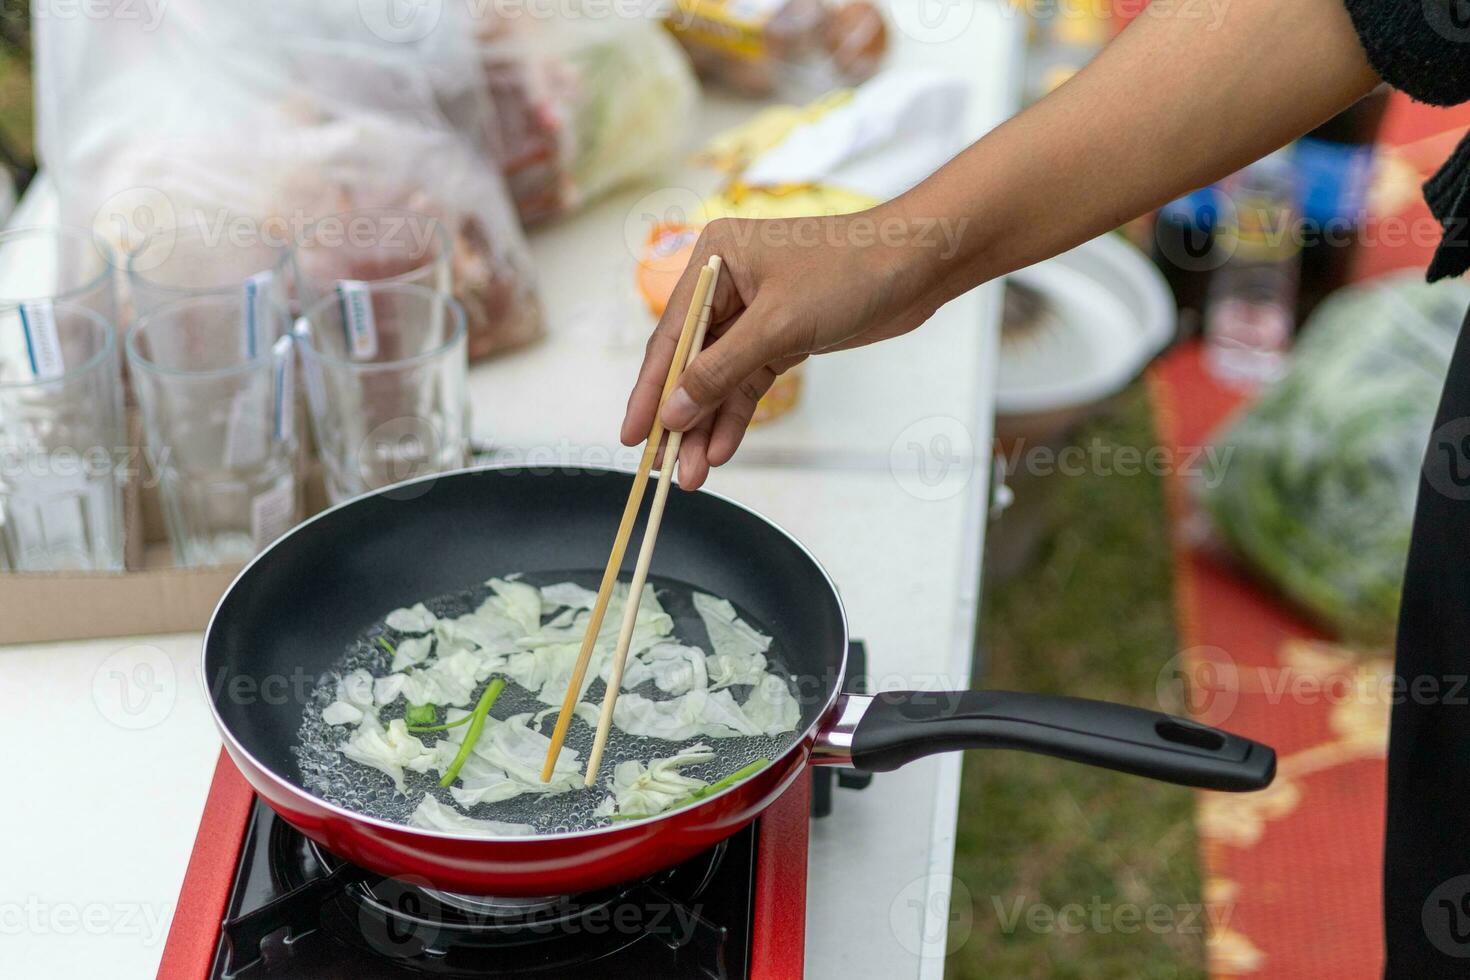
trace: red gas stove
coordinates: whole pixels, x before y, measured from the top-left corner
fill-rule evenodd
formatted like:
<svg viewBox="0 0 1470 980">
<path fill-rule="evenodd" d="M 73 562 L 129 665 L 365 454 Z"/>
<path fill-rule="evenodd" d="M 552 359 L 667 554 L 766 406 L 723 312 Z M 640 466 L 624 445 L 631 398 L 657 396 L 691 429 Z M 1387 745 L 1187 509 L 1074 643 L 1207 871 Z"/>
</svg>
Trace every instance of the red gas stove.
<svg viewBox="0 0 1470 980">
<path fill-rule="evenodd" d="M 340 860 L 296 831 L 258 800 L 227 756 L 221 753 L 159 970 L 161 980 L 288 980 L 389 980 L 401 977 L 523 977 L 674 978 L 783 980 L 802 977 L 809 820 L 825 815 L 831 808 L 833 773 L 812 769 L 754 823 L 692 860 L 648 878 L 590 894 L 533 899 L 472 896 L 437 891 L 425 883 L 385 878 Z M 853 643 L 848 661 L 854 690 L 861 691 L 866 659 L 861 643 Z M 837 777 L 842 785 L 860 789 L 867 777 L 848 772 Z"/>
</svg>

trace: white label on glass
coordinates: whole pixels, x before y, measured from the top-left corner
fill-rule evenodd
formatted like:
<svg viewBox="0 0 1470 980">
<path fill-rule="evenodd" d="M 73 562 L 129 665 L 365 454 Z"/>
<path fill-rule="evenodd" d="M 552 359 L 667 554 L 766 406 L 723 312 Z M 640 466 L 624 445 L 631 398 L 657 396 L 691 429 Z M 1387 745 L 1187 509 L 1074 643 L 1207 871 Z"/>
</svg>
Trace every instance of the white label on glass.
<svg viewBox="0 0 1470 980">
<path fill-rule="evenodd" d="M 269 489 L 256 496 L 251 503 L 251 538 L 257 552 L 288 531 L 293 523 L 295 507 L 295 487 L 293 475 L 288 474 L 283 476 Z"/>
<path fill-rule="evenodd" d="M 274 275 L 270 269 L 255 274 L 246 279 L 243 286 L 242 321 L 241 327 L 242 351 L 245 357 L 251 359 L 255 358 L 261 346 L 262 336 L 262 324 L 265 319 L 261 309 L 269 302 Z"/>
<path fill-rule="evenodd" d="M 360 360 L 375 357 L 378 349 L 374 315 L 369 289 L 364 282 L 352 280 L 341 280 L 336 284 L 348 351 L 352 359 Z"/>
<path fill-rule="evenodd" d="M 65 370 L 54 310 L 50 299 L 20 304 L 19 313 L 24 335 L 29 363 L 33 376 L 38 379 L 48 379 L 60 376 Z"/>
<path fill-rule="evenodd" d="M 236 392 L 231 399 L 226 427 L 223 455 L 225 466 L 232 469 L 244 468 L 257 465 L 267 455 L 269 430 L 261 398 L 261 385 L 253 384 L 243 390 Z"/>
<path fill-rule="evenodd" d="M 286 335 L 277 339 L 272 349 L 274 365 L 274 377 L 273 428 L 275 439 L 279 442 L 289 441 L 294 433 L 295 399 L 294 393 L 295 379 L 295 354 L 291 336 Z"/>
</svg>

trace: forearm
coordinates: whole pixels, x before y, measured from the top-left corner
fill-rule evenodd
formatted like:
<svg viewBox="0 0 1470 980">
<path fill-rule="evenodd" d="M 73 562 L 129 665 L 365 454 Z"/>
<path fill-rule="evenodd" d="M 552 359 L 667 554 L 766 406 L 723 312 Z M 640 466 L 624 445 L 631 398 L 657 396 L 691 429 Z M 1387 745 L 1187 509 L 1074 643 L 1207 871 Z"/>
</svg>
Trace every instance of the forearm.
<svg viewBox="0 0 1470 980">
<path fill-rule="evenodd" d="M 1107 231 L 1187 191 L 1208 184 L 1294 139 L 1360 98 L 1377 83 L 1340 0 L 1231 0 L 1219 22 L 1177 11 L 1144 13 L 1073 79 L 963 152 L 928 180 L 886 206 L 895 213 L 911 218 L 943 218 L 961 228 L 960 247 L 950 258 L 911 255 L 913 286 L 934 306 L 989 279 L 1042 260 Z"/>
</svg>

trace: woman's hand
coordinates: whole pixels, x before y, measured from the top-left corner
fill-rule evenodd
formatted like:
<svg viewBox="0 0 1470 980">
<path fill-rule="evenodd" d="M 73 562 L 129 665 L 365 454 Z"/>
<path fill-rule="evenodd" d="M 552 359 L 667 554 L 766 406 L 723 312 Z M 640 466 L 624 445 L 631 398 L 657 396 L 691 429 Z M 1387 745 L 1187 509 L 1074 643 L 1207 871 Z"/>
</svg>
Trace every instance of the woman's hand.
<svg viewBox="0 0 1470 980">
<path fill-rule="evenodd" d="M 667 429 L 686 432 L 679 454 L 679 486 L 693 490 L 704 483 L 710 466 L 726 463 L 738 448 L 758 402 L 777 377 L 812 354 L 865 345 L 908 332 L 923 323 L 939 304 L 927 299 L 932 269 L 944 259 L 945 241 L 930 225 L 920 226 L 882 207 L 851 215 L 781 219 L 720 219 L 707 225 L 651 339 L 620 430 L 623 443 L 635 446 L 647 437 L 698 274 L 710 255 L 718 254 L 725 264 L 715 292 L 707 344 L 683 372 L 661 415 Z"/>
<path fill-rule="evenodd" d="M 651 341 L 624 420 L 622 438 L 629 446 L 646 439 L 699 268 L 716 252 L 726 262 L 713 305 L 712 340 L 687 368 L 662 415 L 669 428 L 686 432 L 680 459 L 680 484 L 693 489 L 736 451 L 759 398 L 779 374 L 814 353 L 858 346 L 908 332 L 927 319 L 939 305 L 982 282 L 1056 255 L 1194 188 L 1205 186 L 1316 126 L 1365 94 L 1378 82 L 1341 0 L 1234 0 L 1218 24 L 1173 8 L 1136 20 L 1081 71 L 1057 90 L 986 135 L 916 187 L 878 208 L 843 217 L 720 221 L 708 225 Z"/>
</svg>

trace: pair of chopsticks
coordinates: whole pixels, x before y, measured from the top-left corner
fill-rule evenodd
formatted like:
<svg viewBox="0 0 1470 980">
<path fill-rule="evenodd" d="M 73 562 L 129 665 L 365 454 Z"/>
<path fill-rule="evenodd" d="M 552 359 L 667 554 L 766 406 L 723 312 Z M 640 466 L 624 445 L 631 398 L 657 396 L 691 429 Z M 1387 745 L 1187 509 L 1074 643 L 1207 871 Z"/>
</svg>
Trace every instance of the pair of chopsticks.
<svg viewBox="0 0 1470 980">
<path fill-rule="evenodd" d="M 686 364 L 701 350 L 709 324 L 716 283 L 722 267 L 720 256 L 713 256 L 699 274 L 644 449 L 619 526 L 557 721 L 541 774 L 542 782 L 549 782 L 567 734 L 591 657 L 627 548 L 664 431 L 660 414 Z M 594 786 L 610 729 L 635 623 L 683 434 L 677 431 L 669 434 L 654 496 L 629 591 L 594 742 L 586 765 L 585 786 Z"/>
</svg>

